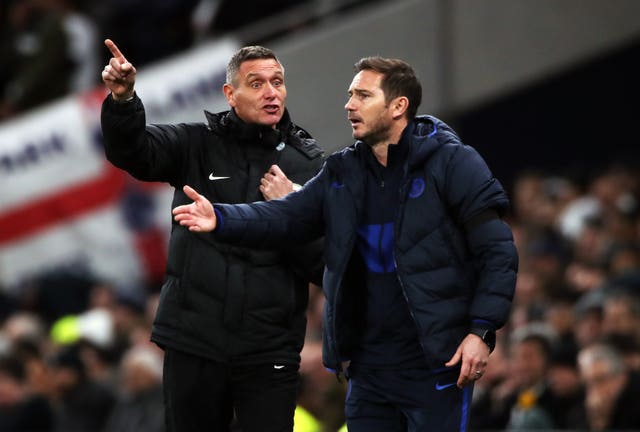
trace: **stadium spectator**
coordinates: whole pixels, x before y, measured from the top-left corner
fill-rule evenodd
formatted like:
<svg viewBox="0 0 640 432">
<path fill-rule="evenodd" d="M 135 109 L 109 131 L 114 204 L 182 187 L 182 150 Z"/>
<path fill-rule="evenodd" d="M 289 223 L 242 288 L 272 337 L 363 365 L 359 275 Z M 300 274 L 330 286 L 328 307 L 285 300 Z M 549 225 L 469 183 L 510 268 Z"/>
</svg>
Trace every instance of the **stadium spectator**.
<svg viewBox="0 0 640 432">
<path fill-rule="evenodd" d="M 545 332 L 536 332 L 535 324 L 527 327 L 523 327 L 513 334 L 514 340 L 511 347 L 509 372 L 513 375 L 516 387 L 507 404 L 510 412 L 506 430 L 515 431 L 523 431 L 535 429 L 553 429 L 558 425 L 554 417 L 554 408 L 555 400 L 547 381 L 547 376 L 552 342 L 549 335 Z"/>
<path fill-rule="evenodd" d="M 78 346 L 74 345 L 62 348 L 48 358 L 48 373 L 52 382 L 51 395 L 56 414 L 55 418 L 56 432 L 80 431 L 99 431 L 104 427 L 115 402 L 115 395 L 111 389 L 90 379 L 86 372 L 86 367 L 81 358 Z"/>
<path fill-rule="evenodd" d="M 51 3 L 41 0 L 11 0 L 8 11 L 8 25 L 3 31 L 5 35 L 0 42 L 0 120 L 66 95 L 70 89 L 70 78 L 74 65 L 68 54 L 69 42 L 65 31 L 62 13 Z"/>
<path fill-rule="evenodd" d="M 67 38 L 67 44 L 68 56 L 73 64 L 69 80 L 69 91 L 75 93 L 90 90 L 99 84 L 99 73 L 101 66 L 99 51 L 98 24 L 90 14 L 83 11 L 80 6 L 81 0 L 45 0 L 54 5 L 62 16 L 62 22 Z"/>
<path fill-rule="evenodd" d="M 629 336 L 640 344 L 640 290 L 634 291 L 635 288 L 618 288 L 612 287 L 605 292 L 602 308 L 603 312 L 602 327 L 602 331 L 605 336 L 610 335 L 614 335 Z"/>
<path fill-rule="evenodd" d="M 121 363 L 117 401 L 113 410 L 110 414 L 103 432 L 164 432 L 164 411 L 162 393 L 162 370 L 163 364 L 161 354 L 149 347 L 134 347 L 125 353 Z"/>
<path fill-rule="evenodd" d="M 595 343 L 581 350 L 578 355 L 578 361 L 581 377 L 586 387 L 586 399 L 587 427 L 591 430 L 601 431 L 606 430 L 640 430 L 640 375 L 636 372 L 629 371 L 621 355 L 611 346 Z"/>
<path fill-rule="evenodd" d="M 1 355 L 0 360 L 0 431 L 11 431 L 48 432 L 54 430 L 54 413 L 51 404 L 45 397 L 31 391 L 29 384 L 25 365 L 21 359 L 14 355 Z"/>
<path fill-rule="evenodd" d="M 577 346 L 569 341 L 564 340 L 560 338 L 552 345 L 547 373 L 547 383 L 554 400 L 552 412 L 556 423 L 555 428 L 562 430 L 566 429 L 575 430 L 581 426 L 584 415 L 584 408 L 585 394 L 577 364 Z"/>
</svg>

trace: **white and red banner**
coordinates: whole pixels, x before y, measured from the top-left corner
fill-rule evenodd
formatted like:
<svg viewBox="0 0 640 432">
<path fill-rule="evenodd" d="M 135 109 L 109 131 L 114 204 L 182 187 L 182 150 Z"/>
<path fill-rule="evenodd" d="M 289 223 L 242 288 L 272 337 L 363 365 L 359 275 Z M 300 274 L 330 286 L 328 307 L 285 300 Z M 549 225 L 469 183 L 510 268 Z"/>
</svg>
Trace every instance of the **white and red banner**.
<svg viewBox="0 0 640 432">
<path fill-rule="evenodd" d="M 99 86 L 94 91 L 69 97 L 0 124 L 0 286 L 18 289 L 22 282 L 44 272 L 67 267 L 78 267 L 103 280 L 121 286 L 157 281 L 163 274 L 171 219 L 170 210 L 172 189 L 166 184 L 140 182 L 110 164 L 104 157 L 99 119 L 101 103 L 106 95 L 105 89 Z M 137 91 L 145 104 L 148 123 L 204 122 L 203 108 L 214 112 L 228 108 L 221 91 L 227 62 L 239 45 L 235 40 L 226 39 L 202 45 L 189 52 L 138 71 Z"/>
</svg>

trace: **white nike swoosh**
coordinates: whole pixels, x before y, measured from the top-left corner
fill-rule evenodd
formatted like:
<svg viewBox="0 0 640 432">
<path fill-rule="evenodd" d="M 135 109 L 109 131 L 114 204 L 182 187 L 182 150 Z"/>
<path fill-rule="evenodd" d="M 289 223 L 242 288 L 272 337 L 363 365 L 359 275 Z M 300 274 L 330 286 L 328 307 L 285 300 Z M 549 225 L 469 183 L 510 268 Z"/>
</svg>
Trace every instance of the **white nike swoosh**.
<svg viewBox="0 0 640 432">
<path fill-rule="evenodd" d="M 214 176 L 212 172 L 209 176 L 209 180 L 215 180 L 228 179 L 231 177 L 221 176 Z"/>
<path fill-rule="evenodd" d="M 286 366 L 284 365 L 274 365 L 274 367 L 273 365 L 274 369 L 282 369 Z"/>
</svg>

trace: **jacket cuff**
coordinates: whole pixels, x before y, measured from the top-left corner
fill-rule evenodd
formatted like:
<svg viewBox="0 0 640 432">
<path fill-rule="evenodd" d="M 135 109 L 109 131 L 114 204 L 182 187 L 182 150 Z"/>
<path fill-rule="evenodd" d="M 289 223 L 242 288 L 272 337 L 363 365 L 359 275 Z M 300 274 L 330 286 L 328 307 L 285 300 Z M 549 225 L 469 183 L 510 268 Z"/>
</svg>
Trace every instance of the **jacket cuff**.
<svg viewBox="0 0 640 432">
<path fill-rule="evenodd" d="M 497 330 L 496 326 L 491 322 L 486 320 L 478 319 L 474 319 L 471 324 L 471 328 L 476 329 L 480 329 L 484 330 L 486 329 L 495 331 L 496 330 Z"/>
<path fill-rule="evenodd" d="M 221 211 L 218 209 L 214 207 L 214 212 L 216 216 L 216 220 L 217 220 L 216 226 L 213 231 L 214 233 L 216 232 L 220 232 L 223 230 L 224 222 L 224 217 Z"/>
<path fill-rule="evenodd" d="M 138 106 L 141 101 L 135 92 L 133 96 L 125 101 L 116 101 L 110 92 L 105 99 L 104 105 L 107 107 L 110 112 L 117 114 L 127 115 L 135 112 Z"/>
</svg>

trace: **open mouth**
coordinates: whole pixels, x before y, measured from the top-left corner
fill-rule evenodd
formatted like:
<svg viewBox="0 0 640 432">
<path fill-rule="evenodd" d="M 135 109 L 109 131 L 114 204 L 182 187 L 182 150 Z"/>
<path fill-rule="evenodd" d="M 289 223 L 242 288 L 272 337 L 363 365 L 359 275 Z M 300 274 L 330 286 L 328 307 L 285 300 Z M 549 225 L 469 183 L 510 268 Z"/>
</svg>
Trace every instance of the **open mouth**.
<svg viewBox="0 0 640 432">
<path fill-rule="evenodd" d="M 277 105 L 267 105 L 262 108 L 268 113 L 271 114 L 275 114 L 279 111 L 280 107 Z"/>
</svg>

